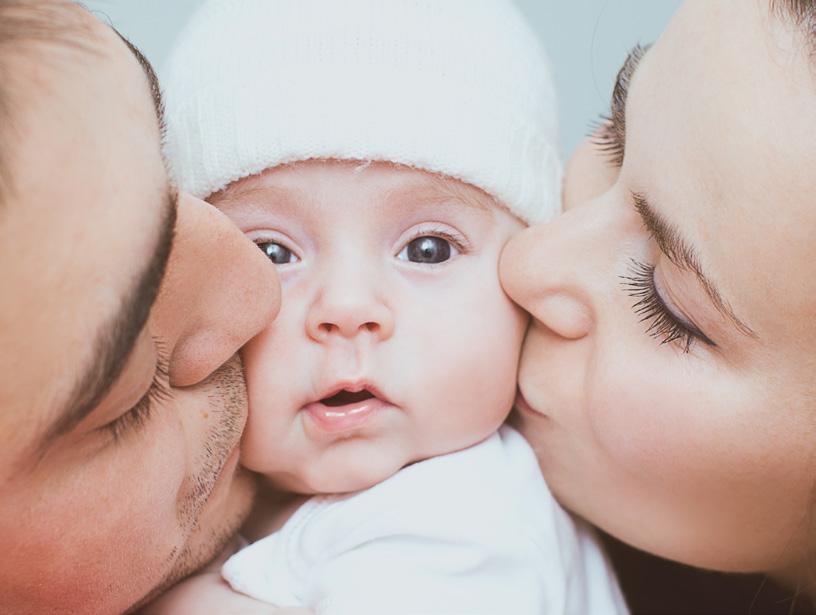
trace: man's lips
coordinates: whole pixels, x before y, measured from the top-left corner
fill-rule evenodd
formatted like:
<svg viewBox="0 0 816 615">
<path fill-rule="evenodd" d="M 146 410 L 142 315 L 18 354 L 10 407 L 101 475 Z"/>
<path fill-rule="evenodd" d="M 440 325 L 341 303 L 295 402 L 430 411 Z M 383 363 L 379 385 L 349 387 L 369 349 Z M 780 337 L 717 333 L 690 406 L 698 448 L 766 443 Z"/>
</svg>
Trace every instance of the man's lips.
<svg viewBox="0 0 816 615">
<path fill-rule="evenodd" d="M 393 405 L 373 386 L 367 383 L 355 382 L 339 384 L 331 388 L 318 400 L 308 404 L 303 408 L 306 412 L 322 430 L 332 433 L 338 433 L 358 428 L 368 421 L 372 416 Z"/>
</svg>

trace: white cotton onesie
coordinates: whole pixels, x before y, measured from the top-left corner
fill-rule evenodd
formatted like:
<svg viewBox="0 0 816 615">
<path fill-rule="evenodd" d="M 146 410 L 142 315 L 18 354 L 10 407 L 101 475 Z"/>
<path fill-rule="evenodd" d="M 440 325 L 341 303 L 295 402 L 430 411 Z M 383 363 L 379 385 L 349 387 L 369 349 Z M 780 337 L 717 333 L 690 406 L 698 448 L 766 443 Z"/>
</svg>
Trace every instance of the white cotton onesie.
<svg viewBox="0 0 816 615">
<path fill-rule="evenodd" d="M 554 500 L 540 473 L 533 451 L 519 433 L 506 425 L 485 441 L 462 451 L 417 462 L 367 490 L 341 496 L 311 497 L 279 530 L 240 551 L 226 562 L 221 573 L 235 590 L 278 606 L 305 606 L 320 615 L 449 615 L 616 614 L 628 612 L 614 575 L 590 528 L 566 513 Z"/>
</svg>

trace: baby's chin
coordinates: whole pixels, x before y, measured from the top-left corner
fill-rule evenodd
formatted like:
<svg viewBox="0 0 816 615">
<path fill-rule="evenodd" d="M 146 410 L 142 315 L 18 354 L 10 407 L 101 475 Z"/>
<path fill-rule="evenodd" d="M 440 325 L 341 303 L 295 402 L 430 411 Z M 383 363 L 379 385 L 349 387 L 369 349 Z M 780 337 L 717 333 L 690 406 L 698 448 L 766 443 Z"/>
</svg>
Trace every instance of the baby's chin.
<svg viewBox="0 0 816 615">
<path fill-rule="evenodd" d="M 322 460 L 309 465 L 300 472 L 288 473 L 284 476 L 265 475 L 269 482 L 278 489 L 294 493 L 306 495 L 341 494 L 365 490 L 382 482 L 392 476 L 402 468 L 409 464 L 414 460 L 372 458 L 366 459 L 335 460 L 331 463 Z"/>
</svg>

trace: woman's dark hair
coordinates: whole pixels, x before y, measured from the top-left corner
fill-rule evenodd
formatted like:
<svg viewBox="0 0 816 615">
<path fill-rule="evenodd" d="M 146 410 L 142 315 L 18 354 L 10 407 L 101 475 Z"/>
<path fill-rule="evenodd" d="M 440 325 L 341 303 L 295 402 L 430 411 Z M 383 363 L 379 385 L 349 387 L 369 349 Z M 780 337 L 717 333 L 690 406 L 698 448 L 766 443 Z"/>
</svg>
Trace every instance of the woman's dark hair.
<svg viewBox="0 0 816 615">
<path fill-rule="evenodd" d="M 792 21 L 804 33 L 811 48 L 811 53 L 816 54 L 816 2 L 813 0 L 771 0 L 771 4 L 772 12 L 779 17 Z"/>
</svg>

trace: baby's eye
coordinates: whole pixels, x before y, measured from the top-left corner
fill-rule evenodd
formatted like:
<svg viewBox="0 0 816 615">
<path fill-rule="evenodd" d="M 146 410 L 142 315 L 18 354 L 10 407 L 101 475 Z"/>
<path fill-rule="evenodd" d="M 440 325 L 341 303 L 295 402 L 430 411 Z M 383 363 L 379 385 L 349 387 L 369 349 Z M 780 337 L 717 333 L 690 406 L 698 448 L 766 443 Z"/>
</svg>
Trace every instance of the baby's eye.
<svg viewBox="0 0 816 615">
<path fill-rule="evenodd" d="M 399 259 L 417 263 L 430 264 L 437 264 L 448 260 L 459 253 L 456 247 L 453 246 L 451 242 L 441 237 L 428 235 L 415 238 L 404 247 L 397 256 Z"/>
<path fill-rule="evenodd" d="M 290 264 L 298 261 L 299 260 L 292 251 L 281 244 L 276 242 L 255 242 L 261 250 L 274 265 L 281 265 Z"/>
</svg>

